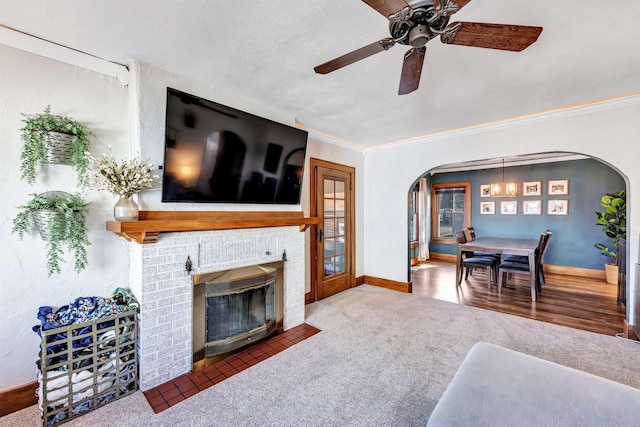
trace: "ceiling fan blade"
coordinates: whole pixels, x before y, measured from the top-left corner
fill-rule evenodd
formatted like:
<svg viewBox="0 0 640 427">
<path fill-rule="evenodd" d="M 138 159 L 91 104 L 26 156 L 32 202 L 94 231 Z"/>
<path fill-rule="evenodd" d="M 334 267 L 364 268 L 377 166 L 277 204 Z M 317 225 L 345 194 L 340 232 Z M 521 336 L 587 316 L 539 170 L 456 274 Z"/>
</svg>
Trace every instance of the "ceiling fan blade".
<svg viewBox="0 0 640 427">
<path fill-rule="evenodd" d="M 388 18 L 388 17 L 405 8 L 409 6 L 408 5 L 405 0 L 361 0 L 365 3 L 378 12 L 384 16 Z"/>
<path fill-rule="evenodd" d="M 542 27 L 499 24 L 464 22 L 456 22 L 449 25 L 441 37 L 443 43 L 503 50 L 514 51 L 521 51 L 536 41 L 542 31 Z"/>
<path fill-rule="evenodd" d="M 398 94 L 401 95 L 408 94 L 418 89 L 419 84 L 424 61 L 425 57 L 426 45 L 419 48 L 413 48 L 406 52 L 404 58 Z"/>
<path fill-rule="evenodd" d="M 356 50 L 314 67 L 314 72 L 321 74 L 326 74 L 378 53 L 389 49 L 396 43 L 390 38 L 385 38 Z"/>
</svg>

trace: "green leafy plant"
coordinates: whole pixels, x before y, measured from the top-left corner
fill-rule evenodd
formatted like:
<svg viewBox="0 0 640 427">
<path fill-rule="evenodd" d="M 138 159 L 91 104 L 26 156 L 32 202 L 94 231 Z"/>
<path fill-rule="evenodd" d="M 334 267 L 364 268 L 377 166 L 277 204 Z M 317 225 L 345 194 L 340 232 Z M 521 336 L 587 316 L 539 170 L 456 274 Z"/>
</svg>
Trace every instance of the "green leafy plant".
<svg viewBox="0 0 640 427">
<path fill-rule="evenodd" d="M 600 243 L 593 245 L 600 250 L 602 255 L 612 258 L 617 265 L 619 240 L 626 237 L 626 190 L 621 190 L 613 193 L 608 193 L 602 196 L 600 205 L 606 209 L 602 212 L 596 212 L 597 217 L 596 224 L 603 227 L 604 233 L 610 238 L 612 243 L 611 247 Z"/>
<path fill-rule="evenodd" d="M 31 194 L 32 198 L 25 204 L 18 207 L 19 211 L 13 221 L 12 233 L 17 233 L 22 240 L 25 233 L 33 229 L 34 222 L 37 227 L 38 224 L 33 216 L 44 213 L 47 219 L 45 229 L 38 227 L 41 234 L 46 241 L 46 264 L 48 277 L 55 273 L 61 273 L 60 264 L 63 260 L 64 251 L 63 247 L 65 244 L 74 255 L 74 270 L 78 273 L 87 266 L 87 253 L 86 248 L 90 243 L 87 237 L 87 232 L 85 215 L 88 211 L 89 204 L 83 200 L 81 196 L 62 192 L 48 192 L 41 194 Z"/>
<path fill-rule="evenodd" d="M 32 115 L 23 114 L 23 121 L 24 125 L 20 130 L 23 143 L 21 155 L 21 177 L 31 184 L 35 183 L 36 166 L 48 164 L 47 153 L 48 139 L 47 132 L 58 132 L 70 135 L 72 144 L 71 165 L 76 169 L 78 184 L 84 187 L 88 186 L 87 172 L 88 168 L 88 161 L 85 155 L 89 148 L 90 143 L 89 138 L 93 134 L 85 125 L 69 117 L 52 115 L 50 106 L 47 106 L 43 113 Z"/>
</svg>

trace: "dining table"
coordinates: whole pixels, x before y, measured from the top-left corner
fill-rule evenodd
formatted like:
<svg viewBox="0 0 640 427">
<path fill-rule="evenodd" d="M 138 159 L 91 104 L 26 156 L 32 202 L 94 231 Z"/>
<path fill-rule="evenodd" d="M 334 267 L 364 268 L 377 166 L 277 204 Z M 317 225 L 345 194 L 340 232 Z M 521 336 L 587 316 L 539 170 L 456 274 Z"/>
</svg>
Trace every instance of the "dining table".
<svg viewBox="0 0 640 427">
<path fill-rule="evenodd" d="M 457 249 L 456 266 L 456 285 L 460 286 L 462 279 L 463 272 L 462 265 L 462 254 L 465 252 L 487 252 L 499 254 L 518 255 L 528 256 L 529 265 L 531 290 L 531 298 L 532 302 L 536 301 L 538 294 L 538 289 L 536 283 L 537 274 L 535 267 L 535 251 L 539 243 L 539 239 L 508 238 L 510 237 L 477 237 L 476 239 L 463 243 L 458 243 Z"/>
</svg>

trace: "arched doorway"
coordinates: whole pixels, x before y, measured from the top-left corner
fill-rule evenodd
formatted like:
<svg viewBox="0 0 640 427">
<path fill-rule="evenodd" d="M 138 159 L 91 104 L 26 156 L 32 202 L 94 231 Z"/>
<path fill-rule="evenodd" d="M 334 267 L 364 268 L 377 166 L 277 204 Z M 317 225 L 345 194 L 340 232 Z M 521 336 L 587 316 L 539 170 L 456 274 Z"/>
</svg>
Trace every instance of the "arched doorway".
<svg viewBox="0 0 640 427">
<path fill-rule="evenodd" d="M 529 156 L 520 156 L 507 159 L 503 168 L 503 158 L 440 166 L 418 177 L 409 190 L 409 228 L 408 251 L 409 279 L 413 284 L 414 293 L 458 303 L 474 305 L 602 333 L 622 332 L 627 314 L 624 306 L 617 305 L 617 285 L 605 285 L 603 266 L 606 260 L 593 245 L 600 242 L 607 243 L 607 237 L 595 223 L 600 200 L 603 194 L 627 188 L 626 180 L 618 171 L 596 159 L 571 153 L 546 153 Z M 462 218 L 461 209 L 469 215 L 463 226 L 473 226 L 479 235 L 526 238 L 535 238 L 544 229 L 554 230 L 554 239 L 545 258 L 545 271 L 549 271 L 559 292 L 546 291 L 547 296 L 533 305 L 523 297 L 509 301 L 509 293 L 498 294 L 496 290 L 487 289 L 486 279 L 464 282 L 461 287 L 454 286 L 456 241 L 449 242 L 455 217 Z M 489 184 L 506 180 L 515 180 L 518 184 L 518 193 L 510 197 L 494 197 L 483 191 Z M 467 205 L 446 193 L 438 194 L 437 190 L 446 183 L 455 183 L 458 189 L 461 183 L 467 183 L 471 202 Z M 548 316 L 542 313 L 546 305 L 554 298 L 560 298 L 561 293 L 565 311 L 573 312 L 557 322 L 557 313 Z M 595 306 L 603 302 L 586 298 L 588 293 L 606 297 L 604 302 L 611 317 L 602 316 L 600 309 L 588 310 L 586 306 Z M 415 208 L 425 198 L 431 202 L 431 208 L 423 214 Z M 416 244 L 415 236 L 429 235 L 426 249 Z M 566 185 L 567 189 L 552 191 L 550 185 Z M 436 282 L 445 284 L 427 289 L 423 286 Z M 426 182 L 426 195 L 420 190 L 421 184 Z M 585 315 L 591 317 L 586 326 L 582 319 Z M 518 304 L 518 307 L 504 307 L 505 304 Z M 428 262 L 420 256 L 428 252 Z M 593 292 L 597 286 L 602 286 L 601 291 Z M 559 205 L 565 212 L 556 212 Z M 604 325 L 612 321 L 615 325 Z"/>
</svg>

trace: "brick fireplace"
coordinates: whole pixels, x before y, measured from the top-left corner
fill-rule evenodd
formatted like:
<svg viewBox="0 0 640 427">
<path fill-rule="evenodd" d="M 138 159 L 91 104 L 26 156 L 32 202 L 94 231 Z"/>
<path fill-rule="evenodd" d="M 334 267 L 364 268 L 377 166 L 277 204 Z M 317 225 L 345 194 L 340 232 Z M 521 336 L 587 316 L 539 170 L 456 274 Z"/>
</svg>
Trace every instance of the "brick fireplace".
<svg viewBox="0 0 640 427">
<path fill-rule="evenodd" d="M 130 286 L 140 301 L 139 332 L 140 389 L 145 391 L 191 371 L 192 367 L 193 274 L 201 274 L 280 261 L 285 250 L 287 259 L 283 267 L 283 329 L 287 330 L 304 323 L 305 263 L 305 250 L 304 235 L 298 226 L 285 226 L 224 230 L 161 233 L 154 244 L 131 244 Z M 191 261 L 192 271 L 188 274 L 186 269 L 187 257 Z"/>
</svg>

